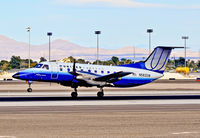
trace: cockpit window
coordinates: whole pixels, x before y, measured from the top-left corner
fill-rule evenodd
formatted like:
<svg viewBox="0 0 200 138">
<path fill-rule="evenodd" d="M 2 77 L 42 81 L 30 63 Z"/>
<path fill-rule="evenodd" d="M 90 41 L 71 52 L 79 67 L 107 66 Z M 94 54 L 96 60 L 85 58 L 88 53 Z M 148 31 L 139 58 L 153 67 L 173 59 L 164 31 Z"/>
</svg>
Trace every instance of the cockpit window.
<svg viewBox="0 0 200 138">
<path fill-rule="evenodd" d="M 34 67 L 37 68 L 41 68 L 43 64 L 38 64 Z"/>
<path fill-rule="evenodd" d="M 47 65 L 45 65 L 41 68 L 48 70 L 49 70 L 49 66 Z"/>
</svg>

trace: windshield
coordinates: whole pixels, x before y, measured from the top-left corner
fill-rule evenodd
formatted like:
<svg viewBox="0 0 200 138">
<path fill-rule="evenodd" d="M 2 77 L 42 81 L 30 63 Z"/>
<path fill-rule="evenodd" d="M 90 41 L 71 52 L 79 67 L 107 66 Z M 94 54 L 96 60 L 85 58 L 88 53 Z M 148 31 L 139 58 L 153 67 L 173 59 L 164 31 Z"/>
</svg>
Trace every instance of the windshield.
<svg viewBox="0 0 200 138">
<path fill-rule="evenodd" d="M 41 68 L 48 70 L 49 70 L 49 66 L 47 65 L 45 65 Z"/>
<path fill-rule="evenodd" d="M 34 67 L 37 68 L 41 68 L 43 64 L 38 64 Z"/>
</svg>

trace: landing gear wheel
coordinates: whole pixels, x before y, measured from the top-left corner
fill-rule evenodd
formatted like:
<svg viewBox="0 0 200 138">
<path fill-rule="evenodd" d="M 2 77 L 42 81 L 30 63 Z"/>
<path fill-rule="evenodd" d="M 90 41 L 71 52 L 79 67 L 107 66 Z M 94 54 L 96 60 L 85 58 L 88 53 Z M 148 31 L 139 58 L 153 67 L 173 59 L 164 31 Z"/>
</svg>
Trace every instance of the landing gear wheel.
<svg viewBox="0 0 200 138">
<path fill-rule="evenodd" d="M 72 98 L 77 98 L 78 94 L 77 92 L 72 92 L 71 94 Z"/>
<path fill-rule="evenodd" d="M 104 93 L 102 92 L 98 92 L 97 94 L 98 98 L 103 98 L 104 97 Z"/>
<path fill-rule="evenodd" d="M 32 92 L 32 88 L 28 88 L 27 91 L 28 92 Z"/>
</svg>

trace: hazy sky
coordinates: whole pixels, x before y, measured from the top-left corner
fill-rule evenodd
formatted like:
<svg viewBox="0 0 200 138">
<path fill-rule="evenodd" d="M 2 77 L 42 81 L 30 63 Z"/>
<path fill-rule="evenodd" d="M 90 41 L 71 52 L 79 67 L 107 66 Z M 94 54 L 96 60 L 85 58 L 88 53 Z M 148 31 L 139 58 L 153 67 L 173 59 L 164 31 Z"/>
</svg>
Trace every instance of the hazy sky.
<svg viewBox="0 0 200 138">
<path fill-rule="evenodd" d="M 132 0 L 4 0 L 0 0 L 0 35 L 5 35 L 19 41 L 27 42 L 28 35 L 25 29 L 27 26 L 31 26 L 31 44 L 41 44 L 49 42 L 46 35 L 47 31 L 53 31 L 53 39 L 61 38 L 83 46 L 92 47 L 96 47 L 96 37 L 93 32 L 97 29 L 102 31 L 100 38 L 100 46 L 102 47 L 111 49 L 134 45 L 138 47 L 148 48 L 148 36 L 146 32 L 146 28 L 153 28 L 152 41 L 152 46 L 161 45 L 176 45 L 180 46 L 183 45 L 182 35 L 188 35 L 189 37 L 188 46 L 193 50 L 200 50 L 200 0 L 137 0 L 136 1 Z"/>
</svg>

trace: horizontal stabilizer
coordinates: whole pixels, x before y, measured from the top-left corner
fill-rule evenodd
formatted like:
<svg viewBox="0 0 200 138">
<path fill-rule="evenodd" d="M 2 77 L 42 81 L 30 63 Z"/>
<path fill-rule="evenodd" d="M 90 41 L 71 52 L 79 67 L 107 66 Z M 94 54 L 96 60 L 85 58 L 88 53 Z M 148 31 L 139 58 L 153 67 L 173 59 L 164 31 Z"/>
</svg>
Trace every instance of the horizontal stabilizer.
<svg viewBox="0 0 200 138">
<path fill-rule="evenodd" d="M 163 48 L 168 49 L 166 48 L 170 49 L 181 48 L 185 48 L 181 46 L 180 47 L 178 46 L 158 46 L 154 49 L 159 48 Z"/>
</svg>

